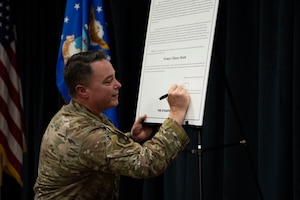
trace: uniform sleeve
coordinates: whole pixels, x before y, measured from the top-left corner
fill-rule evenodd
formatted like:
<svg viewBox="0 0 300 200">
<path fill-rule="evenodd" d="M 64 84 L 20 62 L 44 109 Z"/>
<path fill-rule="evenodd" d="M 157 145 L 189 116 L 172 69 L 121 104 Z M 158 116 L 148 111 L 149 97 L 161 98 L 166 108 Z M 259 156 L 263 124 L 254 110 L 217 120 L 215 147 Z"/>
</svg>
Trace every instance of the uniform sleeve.
<svg viewBox="0 0 300 200">
<path fill-rule="evenodd" d="M 172 163 L 179 153 L 184 150 L 189 142 L 189 138 L 183 128 L 172 119 L 166 119 L 161 126 L 157 133 L 152 138 L 152 139 L 145 142 L 141 145 L 135 142 L 131 139 L 123 135 L 123 136 L 116 134 L 111 136 L 106 146 L 106 154 L 108 163 L 108 171 L 106 172 L 137 178 L 145 178 L 157 176 L 164 172 L 168 166 Z"/>
</svg>

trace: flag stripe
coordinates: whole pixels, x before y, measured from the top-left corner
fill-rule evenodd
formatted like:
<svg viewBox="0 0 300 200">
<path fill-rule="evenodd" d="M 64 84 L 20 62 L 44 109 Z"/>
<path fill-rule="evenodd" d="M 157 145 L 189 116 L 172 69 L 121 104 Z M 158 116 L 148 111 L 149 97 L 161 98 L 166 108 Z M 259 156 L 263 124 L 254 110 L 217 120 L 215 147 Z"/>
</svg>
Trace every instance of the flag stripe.
<svg viewBox="0 0 300 200">
<path fill-rule="evenodd" d="M 1 86 L 0 86 L 2 90 L 1 92 L 1 96 L 4 100 L 5 98 L 5 103 L 8 105 L 12 105 L 17 108 L 15 109 L 12 110 L 14 111 L 22 109 L 22 106 L 19 100 L 19 93 L 13 85 L 13 84 L 9 78 L 8 79 L 8 74 L 6 70 L 1 66 L 3 66 L 1 62 L 0 63 L 0 70 L 1 76 L 0 74 L 1 80 Z M 18 115 L 15 116 L 18 117 L 18 121 L 20 116 Z M 11 114 L 14 116 L 14 113 Z M 10 111 L 12 111 L 11 108 Z"/>
<path fill-rule="evenodd" d="M 1 112 L 7 119 L 9 123 L 8 123 L 11 130 L 11 133 L 15 133 L 14 136 L 18 139 L 19 143 L 19 145 L 22 145 L 22 141 L 21 136 L 19 133 L 22 128 L 21 119 L 21 115 L 20 111 L 22 110 L 22 105 L 21 105 L 19 96 L 20 96 L 19 92 L 17 91 L 15 87 L 17 84 L 18 77 L 14 75 L 15 70 L 9 70 L 12 72 L 8 73 L 5 67 L 1 61 L 0 63 L 0 82 L 1 96 L 0 101 L 1 101 L 0 105 L 7 105 L 5 106 L 1 106 Z M 11 75 L 11 78 L 9 78 L 9 75 Z M 0 50 L 1 48 L 2 44 L 1 46 L 0 44 Z"/>
<path fill-rule="evenodd" d="M 16 55 L 15 51 L 16 53 L 14 46 L 15 48 L 15 43 L 13 40 L 10 45 L 6 47 L 5 51 L 10 62 L 12 69 L 14 69 L 15 74 L 16 72 L 16 77 L 19 77 L 18 71 L 17 69 L 16 58 L 17 60 Z M 11 79 L 14 80 L 16 79 Z"/>
<path fill-rule="evenodd" d="M 15 122 L 15 120 L 9 112 L 9 110 L 7 106 L 3 107 L 1 106 L 0 111 L 3 117 L 4 116 L 5 116 L 1 122 L 1 131 L 3 128 L 3 132 L 7 134 L 4 135 L 9 139 L 11 138 L 10 135 L 15 139 L 14 143 L 17 144 L 19 145 L 17 146 L 21 146 L 23 145 L 22 138 L 20 134 L 16 134 L 22 132 L 21 127 L 18 127 L 18 124 L 15 124 L 20 122 Z M 1 97 L 0 98 L 0 105 L 6 105 L 5 104 L 5 103 Z"/>
<path fill-rule="evenodd" d="M 0 47 L 0 52 L 4 52 L 0 54 L 0 71 L 1 69 L 0 74 L 1 78 L 2 78 L 7 86 L 8 90 L 9 90 L 9 94 L 14 102 L 20 111 L 22 108 L 22 106 L 19 100 L 20 96 L 19 92 L 17 90 L 19 87 L 18 82 L 19 84 L 19 79 L 17 71 L 15 69 L 15 61 L 12 61 L 13 64 L 11 64 L 11 58 L 7 57 L 10 56 L 15 57 L 13 52 L 11 52 L 11 48 L 6 48 L 5 50 L 1 44 Z M 6 53 L 8 49 L 9 54 L 6 54 Z"/>
<path fill-rule="evenodd" d="M 13 137 L 8 137 L 10 136 L 6 134 L 7 130 L 7 128 L 3 127 L 3 128 L 1 127 L 0 131 L 0 141 L 2 145 L 6 151 L 6 154 L 9 159 L 9 162 L 12 163 L 16 163 L 17 165 L 16 170 L 20 172 L 20 168 L 22 160 L 22 154 L 19 152 L 22 152 L 22 150 L 19 145 L 16 145 L 16 143 Z M 4 121 L 5 121 L 5 119 L 1 113 L 0 115 L 0 119 Z M 3 126 L 7 126 L 7 124 L 1 122 L 1 126 L 3 125 Z"/>
<path fill-rule="evenodd" d="M 15 178 L 20 185 L 23 185 L 22 179 L 23 155 L 26 149 L 24 126 L 22 94 L 21 82 L 17 66 L 17 62 L 15 44 L 15 37 L 14 26 L 11 14 L 12 9 L 10 5 L 10 0 L 0 0 L 0 73 L 0 152 L 2 156 L 3 171 Z"/>
</svg>

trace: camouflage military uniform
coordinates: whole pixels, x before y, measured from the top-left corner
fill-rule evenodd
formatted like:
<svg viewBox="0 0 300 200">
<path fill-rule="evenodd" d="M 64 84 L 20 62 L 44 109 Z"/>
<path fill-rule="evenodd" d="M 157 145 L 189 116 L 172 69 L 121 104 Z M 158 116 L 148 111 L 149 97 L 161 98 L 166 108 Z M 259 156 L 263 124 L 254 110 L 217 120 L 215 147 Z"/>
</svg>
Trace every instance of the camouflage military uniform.
<svg viewBox="0 0 300 200">
<path fill-rule="evenodd" d="M 180 152 L 185 148 L 189 141 L 189 139 L 182 127 L 170 119 L 166 119 L 159 130 L 151 139 L 141 144 L 137 143 L 115 128 L 107 118 L 103 115 L 97 116 L 75 102 L 71 102 L 70 104 L 63 106 L 61 110 L 54 116 L 47 128 L 42 140 L 37 180 L 34 186 L 35 195 L 35 199 L 56 199 L 109 200 L 118 199 L 118 189 L 119 175 L 129 176 L 136 178 L 146 178 L 156 176 L 164 172 L 164 171 Z"/>
</svg>

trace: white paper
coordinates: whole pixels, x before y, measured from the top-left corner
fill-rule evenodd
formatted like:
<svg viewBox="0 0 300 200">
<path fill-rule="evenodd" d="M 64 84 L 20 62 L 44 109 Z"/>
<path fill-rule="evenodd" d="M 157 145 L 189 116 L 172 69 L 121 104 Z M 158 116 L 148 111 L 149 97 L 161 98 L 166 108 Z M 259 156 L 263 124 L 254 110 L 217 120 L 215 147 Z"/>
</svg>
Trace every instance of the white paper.
<svg viewBox="0 0 300 200">
<path fill-rule="evenodd" d="M 159 100 L 159 97 L 167 93 L 170 86 L 174 83 L 184 85 L 187 89 L 191 97 L 191 101 L 187 115 L 185 120 L 191 125 L 202 126 L 205 103 L 207 85 L 214 35 L 216 21 L 218 8 L 218 0 L 152 0 L 150 8 L 143 60 L 140 82 L 138 101 L 136 114 L 136 118 L 141 115 L 147 114 L 146 123 L 161 123 L 168 117 L 169 111 L 169 106 L 166 99 Z"/>
</svg>

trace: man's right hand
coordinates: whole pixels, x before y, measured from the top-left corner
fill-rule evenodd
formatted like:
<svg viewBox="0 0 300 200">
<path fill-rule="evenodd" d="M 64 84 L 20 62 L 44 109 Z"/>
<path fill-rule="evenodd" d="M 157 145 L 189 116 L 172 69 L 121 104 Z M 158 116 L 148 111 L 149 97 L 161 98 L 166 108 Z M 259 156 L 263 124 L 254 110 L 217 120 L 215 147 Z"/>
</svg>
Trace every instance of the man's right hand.
<svg viewBox="0 0 300 200">
<path fill-rule="evenodd" d="M 168 95 L 167 100 L 169 104 L 170 109 L 169 118 L 170 118 L 176 121 L 181 125 L 183 124 L 185 118 L 190 102 L 190 96 L 187 91 L 183 86 L 175 84 L 174 84 L 169 88 L 168 93 Z"/>
</svg>

